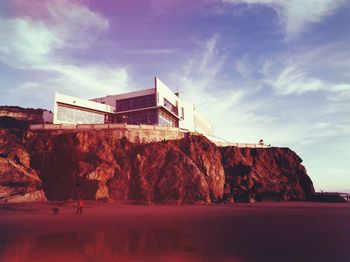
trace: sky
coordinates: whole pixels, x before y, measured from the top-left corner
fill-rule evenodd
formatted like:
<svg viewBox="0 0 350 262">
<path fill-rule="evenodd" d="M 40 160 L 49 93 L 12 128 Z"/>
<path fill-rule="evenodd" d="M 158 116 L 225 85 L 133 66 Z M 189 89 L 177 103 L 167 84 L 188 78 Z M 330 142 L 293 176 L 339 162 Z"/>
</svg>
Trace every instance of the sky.
<svg viewBox="0 0 350 262">
<path fill-rule="evenodd" d="M 0 105 L 16 105 L 24 107 L 53 109 L 54 91 L 87 99 L 153 87 L 154 77 L 158 77 L 174 91 L 179 91 L 182 99 L 193 104 L 213 122 L 215 135 L 230 142 L 256 143 L 261 138 L 273 146 L 289 147 L 301 157 L 316 190 L 341 191 L 350 189 L 350 1 L 344 0 L 177 0 L 1 0 L 0 5 Z"/>
</svg>

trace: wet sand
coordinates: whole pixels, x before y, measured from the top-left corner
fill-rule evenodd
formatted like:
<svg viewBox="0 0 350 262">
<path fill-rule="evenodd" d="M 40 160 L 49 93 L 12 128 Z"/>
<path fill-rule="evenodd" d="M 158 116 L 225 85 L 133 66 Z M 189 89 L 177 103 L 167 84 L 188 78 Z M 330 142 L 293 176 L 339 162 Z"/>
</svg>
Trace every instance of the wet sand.
<svg viewBox="0 0 350 262">
<path fill-rule="evenodd" d="M 75 209 L 72 205 L 60 206 L 60 215 L 53 215 L 51 209 L 59 204 L 53 202 L 34 204 L 16 204 L 0 205 L 0 261 L 168 261 L 350 261 L 350 203 L 336 204 L 300 202 L 239 204 L 227 205 L 187 205 L 179 206 L 159 205 L 147 206 L 127 204 L 111 204 L 86 201 L 83 215 L 75 215 Z"/>
</svg>

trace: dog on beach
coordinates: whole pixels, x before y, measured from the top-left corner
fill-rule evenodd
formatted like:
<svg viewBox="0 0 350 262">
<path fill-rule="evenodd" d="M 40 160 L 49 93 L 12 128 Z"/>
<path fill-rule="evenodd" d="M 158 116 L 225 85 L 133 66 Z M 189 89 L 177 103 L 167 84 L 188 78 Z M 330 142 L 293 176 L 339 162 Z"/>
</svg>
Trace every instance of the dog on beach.
<svg viewBox="0 0 350 262">
<path fill-rule="evenodd" d="M 53 208 L 52 207 L 52 211 L 54 215 L 58 215 L 59 213 L 59 208 L 57 207 Z"/>
</svg>

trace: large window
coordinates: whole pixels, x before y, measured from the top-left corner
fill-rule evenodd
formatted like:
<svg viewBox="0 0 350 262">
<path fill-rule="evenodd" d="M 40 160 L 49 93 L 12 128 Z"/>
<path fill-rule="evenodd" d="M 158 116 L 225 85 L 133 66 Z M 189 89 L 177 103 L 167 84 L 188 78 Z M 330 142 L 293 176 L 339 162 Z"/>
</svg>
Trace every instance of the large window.
<svg viewBox="0 0 350 262">
<path fill-rule="evenodd" d="M 170 116 L 169 113 L 167 113 L 160 111 L 159 114 L 159 125 L 164 126 L 168 126 L 177 127 L 177 121 L 173 118 L 175 117 Z"/>
<path fill-rule="evenodd" d="M 153 111 L 150 110 L 146 111 L 142 111 L 134 112 L 123 115 L 119 115 L 117 118 L 117 122 L 132 124 L 136 125 L 141 124 L 148 124 L 153 125 L 158 123 L 158 116 L 156 111 Z"/>
<path fill-rule="evenodd" d="M 100 114 L 81 110 L 74 108 L 65 107 L 65 106 L 58 105 L 57 110 L 57 120 L 62 122 L 76 124 L 103 124 L 104 122 L 104 114 Z"/>
<path fill-rule="evenodd" d="M 177 107 L 176 107 L 169 101 L 165 98 L 164 99 L 164 107 L 165 107 L 175 114 L 178 115 L 178 112 Z"/>
<path fill-rule="evenodd" d="M 126 111 L 137 109 L 145 108 L 149 107 L 156 106 L 156 99 L 155 94 L 150 95 L 142 96 L 130 98 L 119 100 L 116 101 L 116 110 L 117 112 Z"/>
</svg>

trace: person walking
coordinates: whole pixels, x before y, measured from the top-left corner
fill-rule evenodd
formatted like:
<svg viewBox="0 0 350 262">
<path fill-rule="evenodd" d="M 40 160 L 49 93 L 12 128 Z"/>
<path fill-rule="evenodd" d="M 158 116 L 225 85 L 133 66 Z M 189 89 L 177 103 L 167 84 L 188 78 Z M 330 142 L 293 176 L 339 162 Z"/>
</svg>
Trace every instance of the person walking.
<svg viewBox="0 0 350 262">
<path fill-rule="evenodd" d="M 224 203 L 229 203 L 230 201 L 231 196 L 231 192 L 230 185 L 227 183 L 225 183 L 224 186 L 224 190 L 223 199 Z"/>
<path fill-rule="evenodd" d="M 83 204 L 84 206 L 83 201 L 81 198 L 79 198 L 77 206 L 76 215 L 80 214 L 81 216 L 83 212 Z"/>
</svg>

